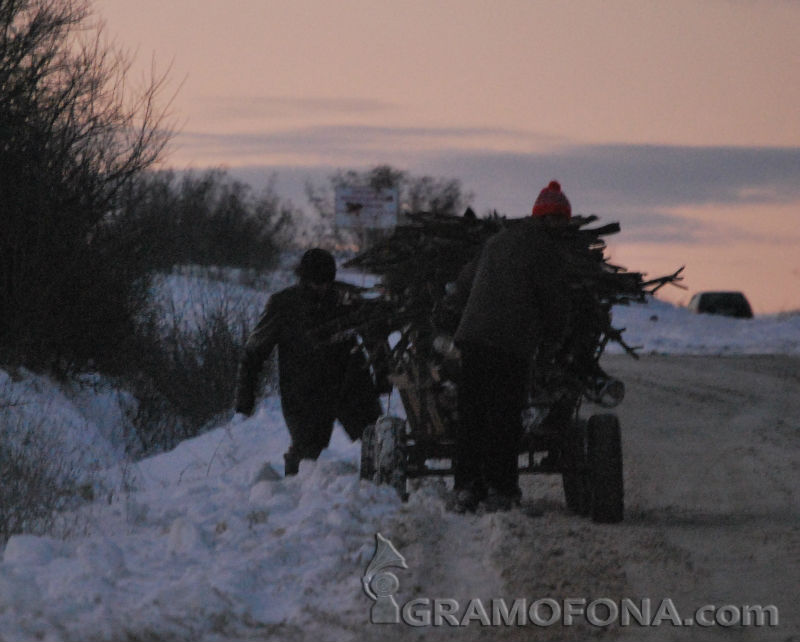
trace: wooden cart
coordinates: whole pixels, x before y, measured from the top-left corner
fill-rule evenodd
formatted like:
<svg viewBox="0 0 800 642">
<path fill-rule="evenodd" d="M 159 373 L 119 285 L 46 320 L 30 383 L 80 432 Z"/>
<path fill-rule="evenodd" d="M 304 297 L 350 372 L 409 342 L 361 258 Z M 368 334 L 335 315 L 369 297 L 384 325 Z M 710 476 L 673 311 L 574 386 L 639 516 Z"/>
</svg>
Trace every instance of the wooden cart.
<svg viewBox="0 0 800 642">
<path fill-rule="evenodd" d="M 540 378 L 532 387 L 529 403 L 523 414 L 524 431 L 520 444 L 520 472 L 530 474 L 558 474 L 562 476 L 566 505 L 571 511 L 599 522 L 617 522 L 623 520 L 624 504 L 620 426 L 616 415 L 608 413 L 595 414 L 585 420 L 580 417 L 581 401 L 587 397 L 594 402 L 610 407 L 621 401 L 625 388 L 618 380 L 606 379 L 586 386 L 586 377 L 579 383 L 556 370 Z M 448 476 L 453 474 L 454 436 L 457 429 L 457 352 L 447 340 L 438 340 L 440 350 L 421 350 L 414 341 L 409 341 L 403 350 L 395 352 L 389 379 L 402 401 L 405 417 L 386 415 L 366 428 L 362 438 L 361 477 L 379 484 L 390 484 L 405 499 L 408 495 L 408 481 L 427 476 Z"/>
</svg>

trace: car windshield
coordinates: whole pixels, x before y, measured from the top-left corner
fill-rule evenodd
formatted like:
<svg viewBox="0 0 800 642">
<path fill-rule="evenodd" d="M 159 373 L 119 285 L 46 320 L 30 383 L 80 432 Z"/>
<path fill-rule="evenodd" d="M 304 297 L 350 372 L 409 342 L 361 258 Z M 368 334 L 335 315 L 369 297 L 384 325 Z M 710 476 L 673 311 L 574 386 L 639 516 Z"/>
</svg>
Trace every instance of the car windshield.
<svg viewBox="0 0 800 642">
<path fill-rule="evenodd" d="M 703 296 L 703 305 L 708 306 L 718 307 L 725 306 L 740 306 L 745 304 L 745 299 L 740 293 L 708 293 Z"/>
<path fill-rule="evenodd" d="M 739 292 L 708 292 L 702 294 L 697 305 L 696 310 L 701 312 L 748 318 L 752 317 L 752 311 L 749 304 L 743 294 Z"/>
</svg>

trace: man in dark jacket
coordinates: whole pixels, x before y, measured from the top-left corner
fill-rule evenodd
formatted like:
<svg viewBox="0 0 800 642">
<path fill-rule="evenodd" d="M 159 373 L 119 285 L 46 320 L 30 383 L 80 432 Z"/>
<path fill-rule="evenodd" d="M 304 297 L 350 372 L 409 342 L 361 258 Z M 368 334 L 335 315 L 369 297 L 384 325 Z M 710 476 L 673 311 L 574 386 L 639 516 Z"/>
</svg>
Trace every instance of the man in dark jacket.
<svg viewBox="0 0 800 642">
<path fill-rule="evenodd" d="M 559 277 L 559 262 L 549 230 L 571 217 L 571 206 L 554 180 L 540 193 L 530 218 L 518 221 L 489 239 L 478 256 L 460 273 L 448 305 L 464 309 L 454 337 L 461 354 L 461 381 L 459 387 L 459 428 L 456 435 L 454 508 L 460 512 L 473 510 L 484 500 L 488 509 L 506 509 L 519 502 L 520 495 L 517 458 L 522 429 L 521 414 L 526 398 L 531 359 L 537 349 L 558 339 L 564 327 L 569 307 Z"/>
<path fill-rule="evenodd" d="M 310 339 L 311 331 L 346 313 L 355 295 L 352 288 L 335 281 L 336 267 L 334 258 L 325 250 L 314 248 L 305 253 L 297 269 L 298 283 L 271 296 L 261 317 L 248 339 L 238 372 L 236 391 L 236 411 L 249 416 L 254 409 L 255 389 L 263 363 L 277 345 L 279 366 L 279 382 L 282 410 L 292 442 L 285 456 L 285 475 L 296 474 L 301 459 L 316 459 L 330 441 L 334 420 L 338 419 L 352 440 L 360 438 L 365 426 L 375 421 L 381 415 L 381 405 L 363 354 L 353 339 L 331 342 Z"/>
</svg>

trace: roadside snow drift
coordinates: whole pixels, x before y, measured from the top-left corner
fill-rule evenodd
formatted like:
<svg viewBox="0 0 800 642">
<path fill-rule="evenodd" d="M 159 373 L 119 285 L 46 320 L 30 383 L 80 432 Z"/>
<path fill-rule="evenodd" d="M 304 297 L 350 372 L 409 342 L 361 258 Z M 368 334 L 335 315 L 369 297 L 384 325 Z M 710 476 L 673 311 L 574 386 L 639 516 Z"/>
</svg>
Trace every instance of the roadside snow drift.
<svg viewBox="0 0 800 642">
<path fill-rule="evenodd" d="M 279 462 L 288 443 L 277 403 L 270 401 L 252 418 L 235 426 L 226 426 L 179 445 L 174 451 L 124 467 L 126 489 L 81 511 L 75 518 L 81 533 L 65 540 L 21 535 L 8 540 L 0 567 L 0 640 L 124 638 L 122 632 L 139 635 L 146 631 L 188 639 L 202 639 L 207 633 L 229 634 L 274 623 L 302 624 L 310 611 L 338 613 L 354 608 L 359 600 L 360 576 L 352 570 L 365 568 L 374 549 L 374 536 L 383 515 L 396 511 L 401 504 L 394 491 L 358 481 L 357 448 L 339 430 L 330 448 L 318 462 L 304 462 L 297 477 L 284 480 Z"/>
</svg>

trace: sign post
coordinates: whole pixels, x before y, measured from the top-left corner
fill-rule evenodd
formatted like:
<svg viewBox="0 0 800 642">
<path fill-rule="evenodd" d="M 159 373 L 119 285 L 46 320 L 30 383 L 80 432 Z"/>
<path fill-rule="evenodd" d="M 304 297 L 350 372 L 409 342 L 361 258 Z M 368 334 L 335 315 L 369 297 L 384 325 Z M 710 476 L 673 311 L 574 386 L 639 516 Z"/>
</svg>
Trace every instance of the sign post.
<svg viewBox="0 0 800 642">
<path fill-rule="evenodd" d="M 371 187 L 353 186 L 342 186 L 335 189 L 335 223 L 338 228 L 352 229 L 358 233 L 363 248 L 368 233 L 377 230 L 391 230 L 397 225 L 398 217 L 398 191 L 394 188 L 375 189 Z"/>
</svg>

